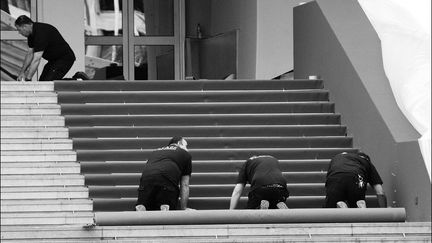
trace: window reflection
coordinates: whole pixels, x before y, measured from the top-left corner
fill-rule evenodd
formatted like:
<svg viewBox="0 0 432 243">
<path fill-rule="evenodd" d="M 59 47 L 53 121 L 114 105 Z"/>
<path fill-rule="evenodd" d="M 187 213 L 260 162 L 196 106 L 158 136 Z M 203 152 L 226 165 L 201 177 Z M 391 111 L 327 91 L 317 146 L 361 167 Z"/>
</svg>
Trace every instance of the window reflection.
<svg viewBox="0 0 432 243">
<path fill-rule="evenodd" d="M 174 80 L 174 46 L 135 46 L 135 80 Z"/>
<path fill-rule="evenodd" d="M 25 15 L 29 17 L 30 17 L 31 4 L 31 0 L 0 0 L 1 6 L 1 30 L 4 31 L 9 31 L 16 30 L 14 23 L 17 17 L 21 15 Z"/>
<path fill-rule="evenodd" d="M 85 36 L 121 36 L 123 31 L 122 20 L 122 0 L 85 0 Z"/>
<path fill-rule="evenodd" d="M 123 76 L 123 68 L 122 70 L 123 62 L 123 47 L 114 45 L 113 46 L 101 45 L 87 45 L 86 48 L 85 64 L 86 74 L 92 79 L 122 79 L 121 76 Z"/>
<path fill-rule="evenodd" d="M 174 0 L 134 0 L 134 28 L 135 36 L 174 36 Z"/>
<path fill-rule="evenodd" d="M 16 76 L 17 76 L 20 70 L 26 54 L 28 49 L 27 41 L 11 41 L 1 40 L 1 81 L 9 81 L 16 80 Z"/>
</svg>

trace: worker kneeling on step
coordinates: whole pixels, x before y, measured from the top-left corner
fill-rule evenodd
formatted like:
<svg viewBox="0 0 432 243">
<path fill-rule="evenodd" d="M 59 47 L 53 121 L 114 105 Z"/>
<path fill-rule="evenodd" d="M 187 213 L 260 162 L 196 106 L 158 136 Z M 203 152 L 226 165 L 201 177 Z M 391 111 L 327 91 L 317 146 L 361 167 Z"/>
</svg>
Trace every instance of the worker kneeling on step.
<svg viewBox="0 0 432 243">
<path fill-rule="evenodd" d="M 352 153 L 344 152 L 333 157 L 329 165 L 326 178 L 326 191 L 325 208 L 366 208 L 365 196 L 367 188 L 367 183 L 369 183 L 374 189 L 378 199 L 378 203 L 379 207 L 387 207 L 387 200 L 382 187 L 383 182 L 379 174 L 374 166 L 371 162 L 369 156 L 362 152 L 356 152 Z"/>
<path fill-rule="evenodd" d="M 241 196 L 246 184 L 250 183 L 251 187 L 248 196 L 247 208 L 250 209 L 288 209 L 287 205 L 284 203 L 289 196 L 289 192 L 286 185 L 286 179 L 284 178 L 280 169 L 279 162 L 275 157 L 268 155 L 262 155 L 260 156 L 254 156 L 248 159 L 242 166 L 239 172 L 237 182 L 232 194 L 230 204 L 230 209 L 235 209 Z"/>
<path fill-rule="evenodd" d="M 144 167 L 140 181 L 138 192 L 138 200 L 136 206 L 136 211 L 156 210 L 167 211 L 171 209 L 177 209 L 177 203 L 180 195 L 180 209 L 184 210 L 188 209 L 187 204 L 189 197 L 189 182 L 192 170 L 191 156 L 187 149 L 187 141 L 181 137 L 173 137 L 169 142 L 167 146 L 154 150 L 149 156 L 148 160 Z"/>
</svg>

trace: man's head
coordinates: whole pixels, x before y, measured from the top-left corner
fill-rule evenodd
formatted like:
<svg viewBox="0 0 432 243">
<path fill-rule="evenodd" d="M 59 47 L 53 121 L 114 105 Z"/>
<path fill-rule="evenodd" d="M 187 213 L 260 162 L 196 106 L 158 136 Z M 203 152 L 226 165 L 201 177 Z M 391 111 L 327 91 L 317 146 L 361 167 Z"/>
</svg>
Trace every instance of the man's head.
<svg viewBox="0 0 432 243">
<path fill-rule="evenodd" d="M 28 17 L 24 15 L 22 15 L 18 17 L 15 22 L 15 26 L 20 34 L 26 37 L 30 36 L 32 33 L 33 28 L 33 24 L 34 22 Z"/>
<path fill-rule="evenodd" d="M 176 137 L 172 137 L 168 144 L 168 146 L 171 145 L 176 145 L 183 149 L 187 151 L 187 147 L 188 143 L 187 142 L 184 138 L 179 136 L 174 136 Z"/>
</svg>

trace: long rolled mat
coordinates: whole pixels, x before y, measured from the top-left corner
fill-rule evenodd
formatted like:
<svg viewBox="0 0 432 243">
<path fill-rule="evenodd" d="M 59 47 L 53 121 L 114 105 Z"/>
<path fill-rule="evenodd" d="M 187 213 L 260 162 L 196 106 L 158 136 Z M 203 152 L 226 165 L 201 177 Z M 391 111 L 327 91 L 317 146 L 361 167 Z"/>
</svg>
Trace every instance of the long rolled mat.
<svg viewBox="0 0 432 243">
<path fill-rule="evenodd" d="M 95 221 L 96 225 L 103 226 L 137 225 L 181 225 L 204 224 L 252 224 L 275 223 L 347 223 L 370 222 L 404 222 L 406 218 L 406 213 L 404 208 L 369 208 L 365 209 L 303 209 L 275 210 L 201 210 L 179 211 L 170 211 L 166 212 L 156 211 L 134 212 L 136 211 L 116 212 L 95 212 Z"/>
</svg>

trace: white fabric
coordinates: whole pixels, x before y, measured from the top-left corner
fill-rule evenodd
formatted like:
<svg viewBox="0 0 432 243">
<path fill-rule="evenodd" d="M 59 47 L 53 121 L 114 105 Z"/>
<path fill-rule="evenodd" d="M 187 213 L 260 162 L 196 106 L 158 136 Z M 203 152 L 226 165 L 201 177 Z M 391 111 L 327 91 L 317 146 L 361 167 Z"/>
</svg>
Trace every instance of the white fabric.
<svg viewBox="0 0 432 243">
<path fill-rule="evenodd" d="M 390 83 L 398 105 L 407 118 L 422 136 L 419 140 L 419 143 L 429 176 L 431 180 L 431 61 L 431 0 L 359 0 L 359 2 L 381 39 L 384 68 Z"/>
</svg>

